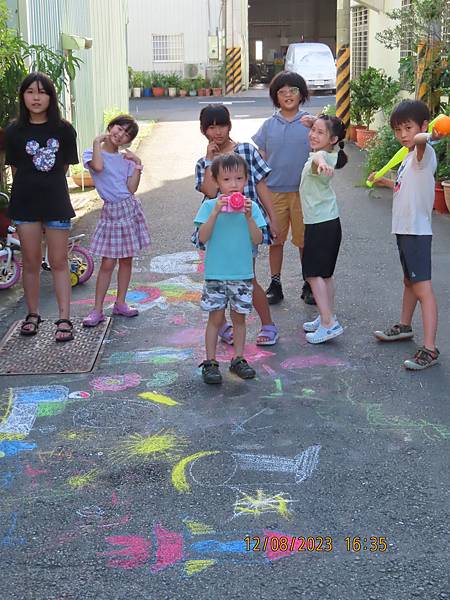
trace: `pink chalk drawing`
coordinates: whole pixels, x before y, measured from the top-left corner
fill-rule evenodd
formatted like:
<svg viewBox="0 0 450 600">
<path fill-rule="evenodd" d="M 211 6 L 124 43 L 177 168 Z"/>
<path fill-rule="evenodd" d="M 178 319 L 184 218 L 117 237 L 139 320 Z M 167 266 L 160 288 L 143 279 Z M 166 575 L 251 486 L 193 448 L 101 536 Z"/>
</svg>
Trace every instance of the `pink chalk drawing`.
<svg viewBox="0 0 450 600">
<path fill-rule="evenodd" d="M 286 370 L 311 368 L 321 366 L 335 367 L 342 366 L 348 366 L 347 362 L 341 359 L 322 355 L 313 355 L 311 356 L 294 356 L 282 362 L 281 367 Z"/>
<path fill-rule="evenodd" d="M 259 347 L 254 344 L 249 344 L 245 346 L 245 350 L 244 354 L 247 360 L 251 363 L 256 362 L 267 359 L 275 355 L 274 353 L 266 350 L 263 350 Z M 233 348 L 229 346 L 222 343 L 218 347 L 217 360 L 220 362 L 229 362 L 233 357 Z"/>
<path fill-rule="evenodd" d="M 188 322 L 186 317 L 183 313 L 178 315 L 174 315 L 169 319 L 169 323 L 173 325 L 186 325 Z"/>
<path fill-rule="evenodd" d="M 168 336 L 167 341 L 168 345 L 181 346 L 186 346 L 190 347 L 195 346 L 204 346 L 204 340 L 205 332 L 204 328 L 184 328 Z"/>
<path fill-rule="evenodd" d="M 99 391 L 121 391 L 127 389 L 136 387 L 140 385 L 142 379 L 140 375 L 136 373 L 128 373 L 130 374 L 119 375 L 101 376 L 93 379 L 90 384 L 93 389 Z"/>
<path fill-rule="evenodd" d="M 301 539 L 291 535 L 265 530 L 255 536 L 261 539 L 260 551 L 250 551 L 256 543 L 247 532 L 216 532 L 206 524 L 195 522 L 196 528 L 182 533 L 171 531 L 156 523 L 153 533 L 156 549 L 154 562 L 150 567 L 151 573 L 157 573 L 176 564 L 182 564 L 187 575 L 194 575 L 214 565 L 220 560 L 242 561 L 251 564 L 265 564 L 294 555 L 300 557 L 306 554 L 300 551 L 303 543 Z M 126 570 L 140 568 L 152 561 L 150 540 L 140 536 L 106 536 L 105 541 L 117 548 L 98 554 L 110 557 L 107 566 Z"/>
<path fill-rule="evenodd" d="M 104 555 L 113 557 L 107 563 L 109 567 L 120 568 L 125 570 L 138 568 L 142 566 L 149 560 L 151 547 L 151 541 L 139 536 L 110 536 L 106 538 L 107 542 L 115 546 L 122 546 L 122 548 L 102 553 Z"/>
<path fill-rule="evenodd" d="M 161 525 L 157 524 L 154 529 L 154 534 L 158 542 L 156 557 L 156 563 L 152 567 L 152 572 L 157 572 L 183 559 L 183 539 L 182 535 L 164 528 Z"/>
</svg>

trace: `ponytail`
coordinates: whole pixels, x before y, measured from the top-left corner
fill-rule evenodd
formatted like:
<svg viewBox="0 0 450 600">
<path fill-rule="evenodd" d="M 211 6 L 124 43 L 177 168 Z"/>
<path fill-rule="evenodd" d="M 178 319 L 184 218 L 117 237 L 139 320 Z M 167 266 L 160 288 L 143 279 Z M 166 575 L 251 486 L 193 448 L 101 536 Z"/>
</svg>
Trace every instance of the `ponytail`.
<svg viewBox="0 0 450 600">
<path fill-rule="evenodd" d="M 347 164 L 348 160 L 347 154 L 344 151 L 344 143 L 341 139 L 338 144 L 340 149 L 339 149 L 338 153 L 337 162 L 335 168 L 339 169 L 343 167 Z"/>
<path fill-rule="evenodd" d="M 326 124 L 331 136 L 336 136 L 338 139 L 339 149 L 338 153 L 337 162 L 335 168 L 339 169 L 343 167 L 347 164 L 348 160 L 347 154 L 343 151 L 344 145 L 344 140 L 346 133 L 346 127 L 343 121 L 338 117 L 321 114 L 316 118 L 323 120 Z"/>
</svg>

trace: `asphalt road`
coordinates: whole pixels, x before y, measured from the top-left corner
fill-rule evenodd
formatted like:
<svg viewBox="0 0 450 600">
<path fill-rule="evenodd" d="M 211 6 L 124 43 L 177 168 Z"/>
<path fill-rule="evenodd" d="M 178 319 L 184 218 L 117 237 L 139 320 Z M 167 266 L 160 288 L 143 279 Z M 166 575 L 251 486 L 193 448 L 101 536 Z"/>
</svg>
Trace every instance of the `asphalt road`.
<svg viewBox="0 0 450 600">
<path fill-rule="evenodd" d="M 94 372 L 80 375 L 1 377 L 0 419 L 10 427 L 0 443 L 0 550 L 2 569 L 0 596 L 6 600 L 242 599 L 246 598 L 327 600 L 362 599 L 378 600 L 449 599 L 449 373 L 450 339 L 448 259 L 450 252 L 450 217 L 436 215 L 434 222 L 434 281 L 440 309 L 439 344 L 442 364 L 422 373 L 406 373 L 401 362 L 414 351 L 414 342 L 385 345 L 377 344 L 370 331 L 397 321 L 401 296 L 401 272 L 390 230 L 390 200 L 388 191 L 369 192 L 358 186 L 362 153 L 350 146 L 350 163 L 334 179 L 343 221 L 343 242 L 337 268 L 337 313 L 346 333 L 326 346 L 308 346 L 300 325 L 315 314 L 300 301 L 300 270 L 295 249 L 287 244 L 283 280 L 286 299 L 272 312 L 282 334 L 278 346 L 256 348 L 257 320 L 249 318 L 248 357 L 257 369 L 257 380 L 245 383 L 226 373 L 229 347 L 219 348 L 226 381 L 218 388 L 205 387 L 196 366 L 202 361 L 204 317 L 197 306 L 202 279 L 198 254 L 189 243 L 192 219 L 201 200 L 193 185 L 193 165 L 206 146 L 197 124 L 198 103 L 181 121 L 178 109 L 157 125 L 139 149 L 145 166 L 140 192 L 153 236 L 151 251 L 137 261 L 130 297 L 142 310 L 136 320 L 114 319 Z M 234 120 L 233 139 L 247 140 L 262 122 L 258 107 L 247 106 L 249 117 Z M 80 317 L 92 307 L 95 280 L 73 290 L 73 313 Z M 49 318 L 56 312 L 48 281 L 44 276 L 42 314 Z M 2 328 L 24 314 L 21 301 L 3 314 Z M 97 214 L 94 210 L 77 222 L 77 231 L 91 233 Z M 267 284 L 267 248 L 258 259 L 258 277 Z M 422 331 L 418 320 L 414 324 L 418 342 Z M 38 407 L 30 421 L 30 407 Z"/>
</svg>

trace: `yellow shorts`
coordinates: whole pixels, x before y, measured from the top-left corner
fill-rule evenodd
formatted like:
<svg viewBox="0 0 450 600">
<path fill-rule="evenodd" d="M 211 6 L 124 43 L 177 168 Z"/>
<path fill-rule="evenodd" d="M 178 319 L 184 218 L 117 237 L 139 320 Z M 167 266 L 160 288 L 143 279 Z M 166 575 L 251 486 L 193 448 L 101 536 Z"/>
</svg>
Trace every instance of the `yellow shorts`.
<svg viewBox="0 0 450 600">
<path fill-rule="evenodd" d="M 294 246 L 301 248 L 304 246 L 304 227 L 302 210 L 299 192 L 272 192 L 275 212 L 277 216 L 280 230 L 280 236 L 273 244 L 283 244 L 286 240 L 291 226 L 291 241 Z"/>
</svg>

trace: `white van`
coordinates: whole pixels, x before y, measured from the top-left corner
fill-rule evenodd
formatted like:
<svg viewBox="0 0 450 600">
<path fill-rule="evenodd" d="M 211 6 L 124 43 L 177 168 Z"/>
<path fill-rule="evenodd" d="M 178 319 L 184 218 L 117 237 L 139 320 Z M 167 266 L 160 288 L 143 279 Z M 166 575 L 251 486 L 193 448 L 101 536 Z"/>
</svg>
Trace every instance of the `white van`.
<svg viewBox="0 0 450 600">
<path fill-rule="evenodd" d="M 335 93 L 336 89 L 336 70 L 335 59 L 328 45 L 320 43 L 294 43 L 289 45 L 286 56 L 285 63 L 285 69 L 300 74 L 305 80 L 309 90 L 313 91 L 320 90 L 325 90 Z"/>
</svg>

